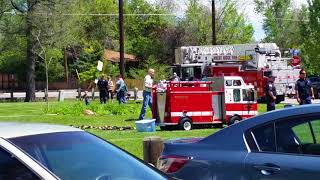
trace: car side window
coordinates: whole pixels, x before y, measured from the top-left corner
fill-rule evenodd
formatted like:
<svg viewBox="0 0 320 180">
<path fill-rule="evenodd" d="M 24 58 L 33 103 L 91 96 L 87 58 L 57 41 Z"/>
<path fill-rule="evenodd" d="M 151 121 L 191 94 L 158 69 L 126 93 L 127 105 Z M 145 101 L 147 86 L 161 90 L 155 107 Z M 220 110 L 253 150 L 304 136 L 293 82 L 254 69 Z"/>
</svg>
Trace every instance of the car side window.
<svg viewBox="0 0 320 180">
<path fill-rule="evenodd" d="M 309 124 L 307 122 L 302 124 L 301 124 L 294 127 L 292 129 L 295 134 L 300 141 L 300 143 L 304 144 L 307 143 L 313 143 L 313 138 Z"/>
<path fill-rule="evenodd" d="M 272 123 L 271 123 L 252 129 L 252 135 L 254 140 L 256 143 L 258 150 L 264 152 L 276 152 L 275 135 L 274 128 L 274 124 Z"/>
<path fill-rule="evenodd" d="M 18 160 L 6 151 L 0 148 L 0 180 L 37 180 L 41 179 L 39 178 L 30 170 Z"/>
<path fill-rule="evenodd" d="M 312 121 L 311 123 L 313 132 L 314 132 L 316 143 L 320 144 L 320 120 L 315 120 L 317 121 Z"/>
<path fill-rule="evenodd" d="M 301 154 L 320 155 L 320 130 L 319 132 L 320 124 L 320 120 L 319 116 L 315 117 L 302 117 L 288 120 L 276 123 L 276 128 L 277 150 L 278 152 L 289 153 Z"/>
</svg>

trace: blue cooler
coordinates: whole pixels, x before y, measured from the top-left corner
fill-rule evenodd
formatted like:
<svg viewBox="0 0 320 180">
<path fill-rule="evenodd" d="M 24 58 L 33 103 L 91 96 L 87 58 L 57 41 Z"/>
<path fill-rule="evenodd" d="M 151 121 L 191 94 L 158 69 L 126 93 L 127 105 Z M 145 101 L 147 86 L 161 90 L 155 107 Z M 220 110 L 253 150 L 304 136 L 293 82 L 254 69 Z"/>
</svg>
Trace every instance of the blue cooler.
<svg viewBox="0 0 320 180">
<path fill-rule="evenodd" d="M 156 119 L 147 119 L 143 120 L 137 121 L 134 123 L 136 124 L 136 128 L 138 132 L 154 132 L 156 131 L 155 120 Z"/>
</svg>

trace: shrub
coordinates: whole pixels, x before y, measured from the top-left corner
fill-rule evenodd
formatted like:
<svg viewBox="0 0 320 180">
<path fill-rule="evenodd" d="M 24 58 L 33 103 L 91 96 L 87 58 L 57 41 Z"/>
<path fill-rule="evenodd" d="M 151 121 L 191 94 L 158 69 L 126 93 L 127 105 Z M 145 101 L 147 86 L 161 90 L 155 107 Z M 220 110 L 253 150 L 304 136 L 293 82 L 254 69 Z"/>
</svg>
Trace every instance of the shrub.
<svg viewBox="0 0 320 180">
<path fill-rule="evenodd" d="M 133 114 L 138 116 L 139 115 L 141 106 L 139 104 L 131 103 L 119 105 L 118 103 L 113 103 L 101 104 L 97 102 L 92 102 L 90 105 L 86 106 L 83 102 L 77 101 L 79 102 L 62 102 L 51 105 L 50 106 L 49 110 L 43 109 L 44 113 L 48 113 L 66 115 L 83 115 L 83 112 L 87 109 L 92 111 L 101 116 L 104 115 L 133 115 Z"/>
</svg>

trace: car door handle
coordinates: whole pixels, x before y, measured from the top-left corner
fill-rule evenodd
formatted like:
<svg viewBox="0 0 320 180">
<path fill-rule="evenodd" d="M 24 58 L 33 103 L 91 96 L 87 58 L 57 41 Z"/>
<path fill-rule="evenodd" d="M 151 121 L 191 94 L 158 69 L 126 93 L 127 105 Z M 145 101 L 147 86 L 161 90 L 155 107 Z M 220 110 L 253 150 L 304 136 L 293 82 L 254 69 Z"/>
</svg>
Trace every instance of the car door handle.
<svg viewBox="0 0 320 180">
<path fill-rule="evenodd" d="M 271 165 L 267 164 L 269 165 L 258 165 L 252 166 L 255 168 L 259 170 L 260 170 L 261 174 L 266 175 L 270 175 L 278 171 L 280 171 L 280 167 L 279 167 L 275 165 Z"/>
</svg>

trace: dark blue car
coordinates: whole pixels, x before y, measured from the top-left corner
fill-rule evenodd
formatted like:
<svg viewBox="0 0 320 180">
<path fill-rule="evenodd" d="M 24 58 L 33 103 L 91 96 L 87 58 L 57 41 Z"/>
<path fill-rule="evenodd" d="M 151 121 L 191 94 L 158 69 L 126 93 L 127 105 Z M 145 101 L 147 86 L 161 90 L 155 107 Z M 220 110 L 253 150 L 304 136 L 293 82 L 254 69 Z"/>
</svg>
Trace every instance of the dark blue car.
<svg viewBox="0 0 320 180">
<path fill-rule="evenodd" d="M 302 106 L 282 109 L 260 115 L 223 129 L 205 138 L 182 139 L 167 141 L 165 147 L 159 160 L 158 168 L 163 171 L 175 177 L 183 179 L 190 179 L 239 180 L 298 180 L 320 179 L 320 105 L 306 105 Z"/>
</svg>

